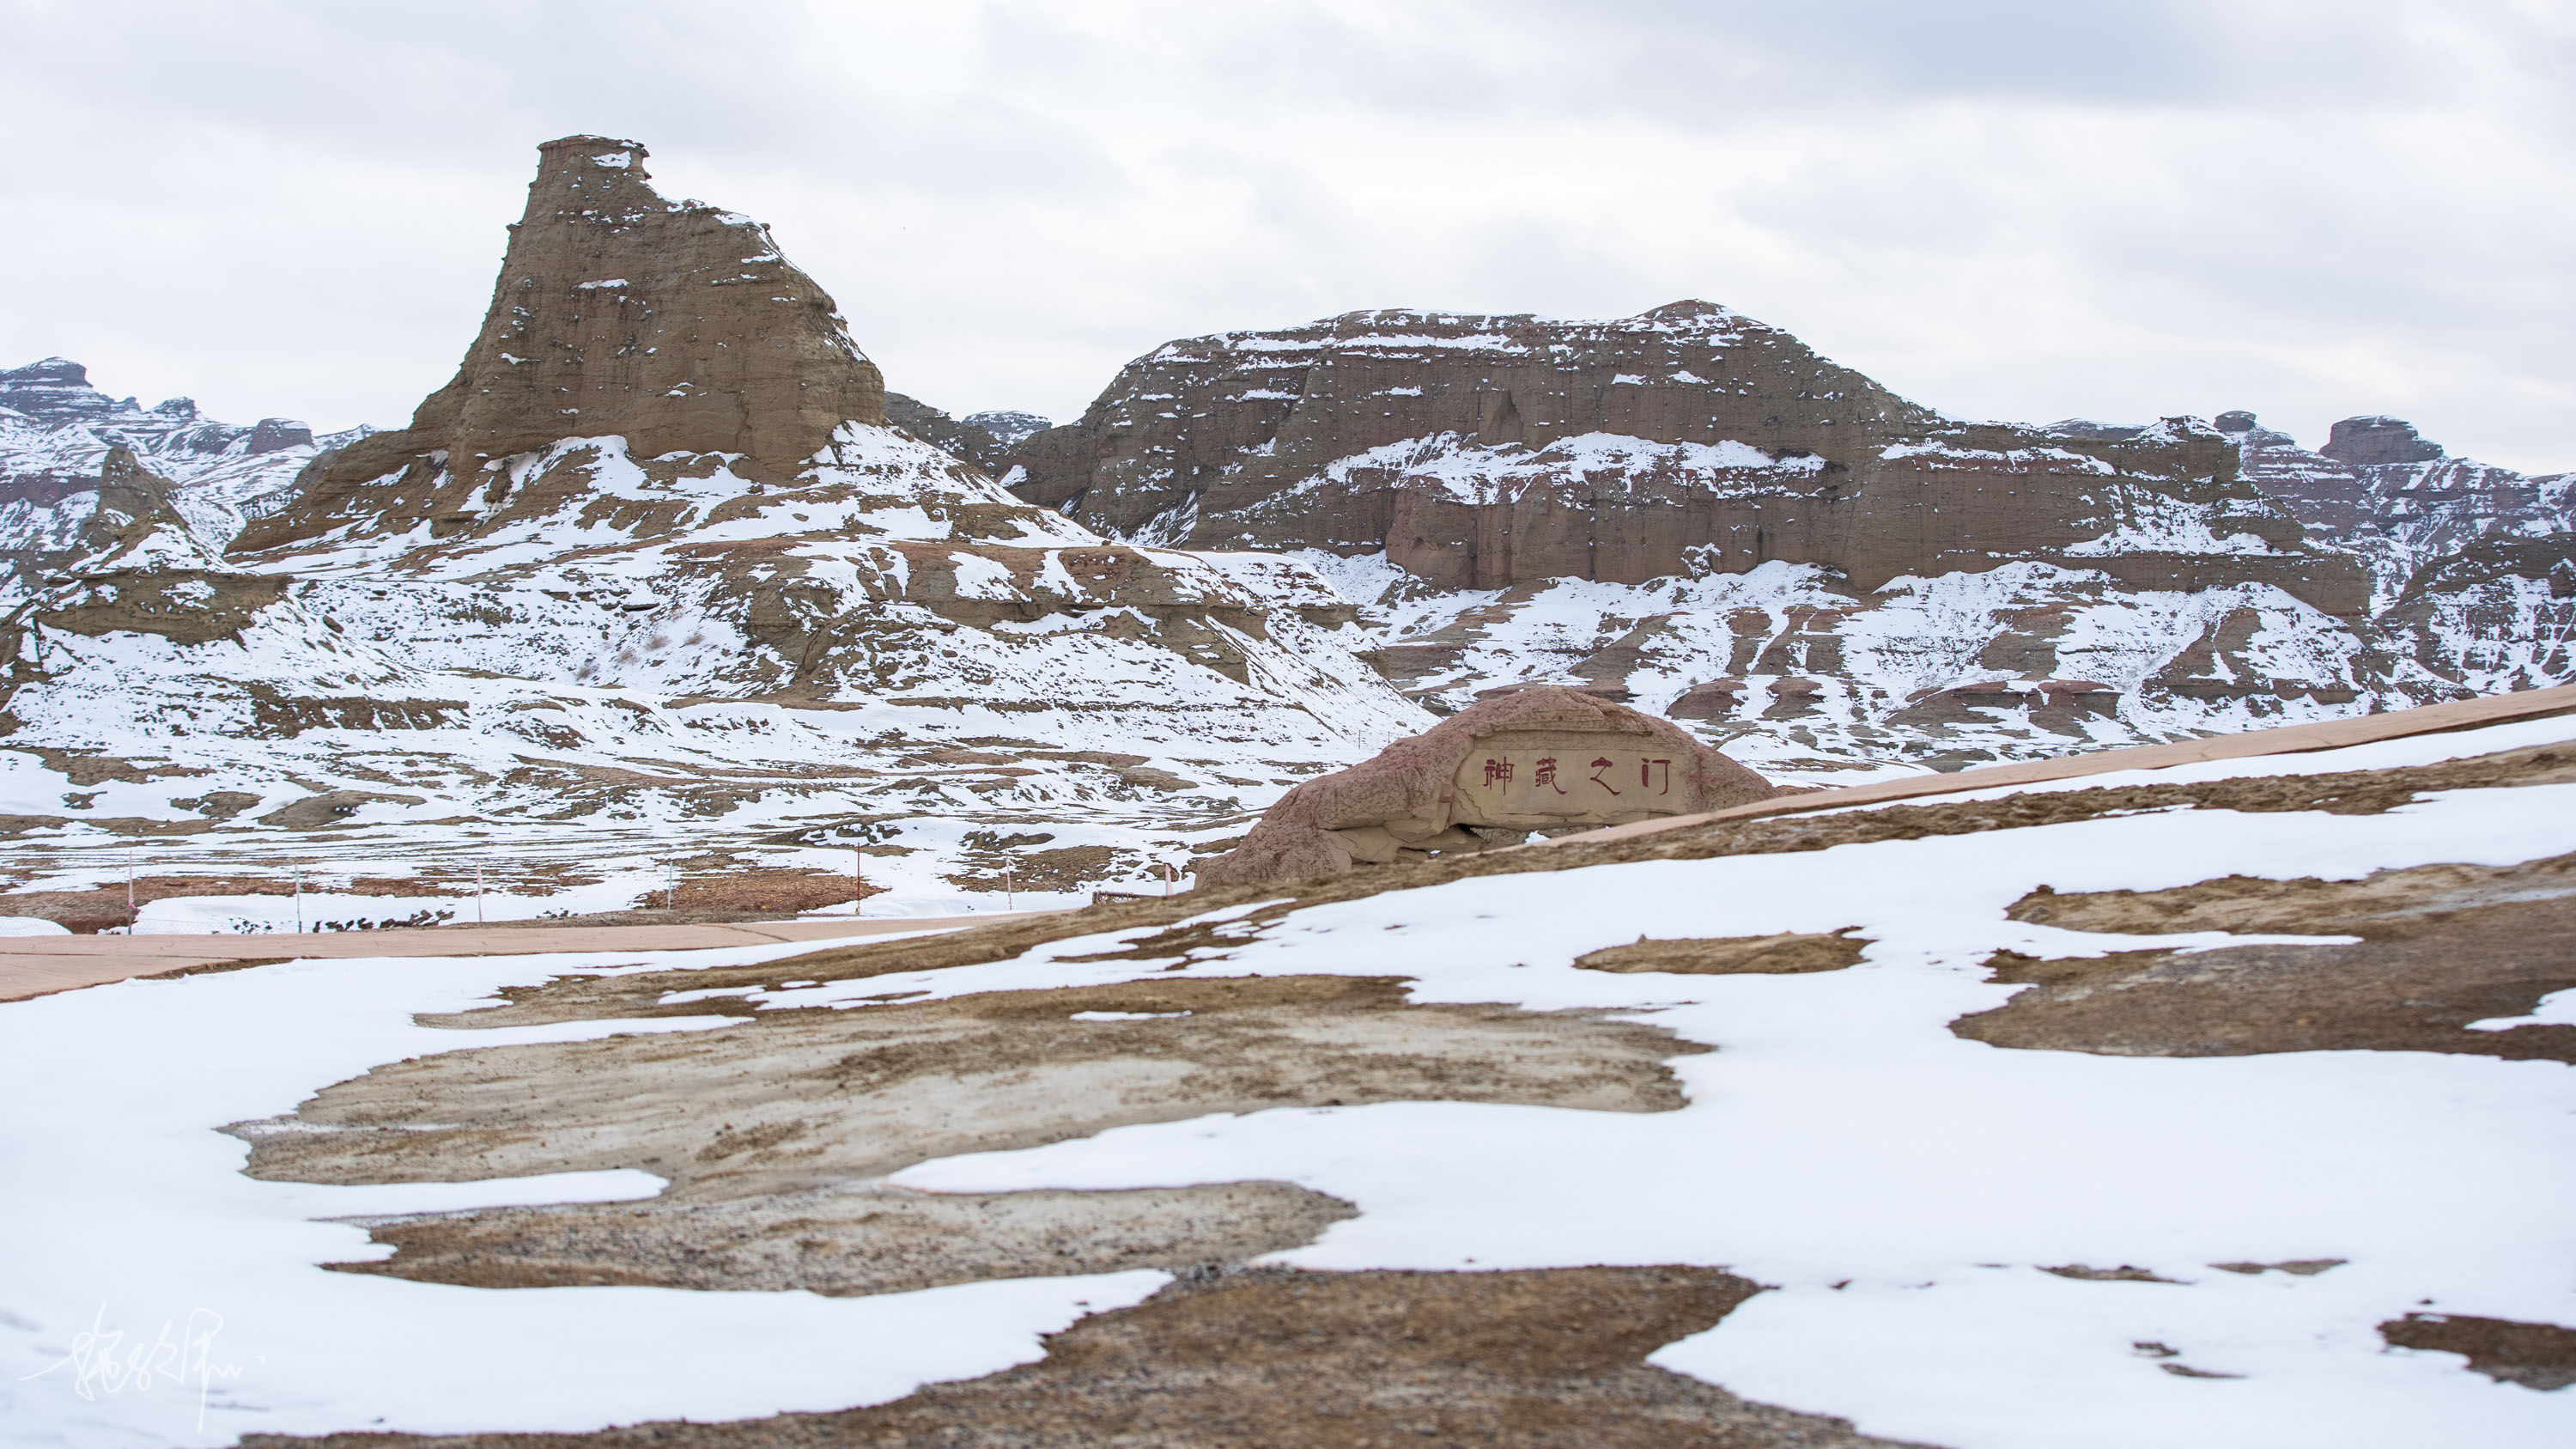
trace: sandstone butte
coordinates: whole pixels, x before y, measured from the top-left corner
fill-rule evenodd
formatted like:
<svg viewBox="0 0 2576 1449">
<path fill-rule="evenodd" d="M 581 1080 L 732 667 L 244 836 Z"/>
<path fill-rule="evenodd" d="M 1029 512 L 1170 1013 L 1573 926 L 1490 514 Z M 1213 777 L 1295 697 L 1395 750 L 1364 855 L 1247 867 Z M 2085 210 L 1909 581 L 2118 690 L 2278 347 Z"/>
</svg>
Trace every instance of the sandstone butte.
<svg viewBox="0 0 2576 1449">
<path fill-rule="evenodd" d="M 978 631 L 1074 611 L 1241 682 L 1248 674 L 1241 637 L 1261 642 L 1281 608 L 1328 629 L 1352 615 L 1318 583 L 1260 596 L 1195 560 L 1117 545 L 1000 491 L 975 467 L 892 430 L 881 372 L 853 342 L 831 296 L 784 257 L 765 225 L 740 214 L 655 193 L 637 142 L 576 135 L 544 143 L 523 218 L 514 225 L 489 309 L 453 380 L 421 402 L 410 424 L 314 460 L 287 507 L 248 526 L 229 552 L 259 571 L 347 574 L 330 552 L 356 541 L 402 548 L 395 572 L 472 569 L 492 586 L 473 609 L 503 609 L 502 581 L 519 580 L 539 611 L 506 627 L 540 633 L 564 623 L 534 592 L 534 573 L 621 548 L 644 560 L 665 595 L 695 599 L 753 646 L 691 684 L 699 695 L 819 699 L 849 682 L 870 689 L 943 672 L 923 651 L 959 658 L 1007 641 L 931 637 L 878 609 L 853 612 L 849 576 L 868 603 L 904 602 Z M 536 541 L 487 573 L 471 551 L 502 539 Z M 641 482 L 624 493 L 602 482 L 608 464 L 640 470 Z M 729 493 L 693 484 L 722 470 L 742 484 Z M 316 599 L 357 617 L 364 600 Z M 950 421 L 904 398 L 907 415 Z M 552 598 L 582 592 L 550 577 Z"/>
<path fill-rule="evenodd" d="M 1403 310 L 1357 312 L 1286 330 L 1228 333 L 1173 342 L 1129 364 L 1078 421 L 1028 437 L 1008 453 L 1007 487 L 1113 535 L 1184 547 L 1377 552 L 1437 587 L 1491 589 L 1562 577 L 1632 584 L 1663 576 L 1743 571 L 1770 560 L 1831 566 L 1864 593 L 1899 575 L 1927 576 L 2024 559 L 2102 570 L 2129 587 L 2190 589 L 2235 582 L 2271 583 L 2331 614 L 2354 615 L 2368 604 L 2368 575 L 2354 559 L 2306 546 L 2296 519 L 2239 475 L 2233 442 L 2202 421 L 2178 418 L 2126 437 L 1950 420 L 1816 354 L 1786 332 L 1705 301 L 1680 301 L 1627 319 L 1577 322 Z M 2214 556 L 2169 526 L 2179 519 L 2264 539 L 2268 553 Z M 2122 546 L 2068 551 L 2120 532 Z"/>
<path fill-rule="evenodd" d="M 571 136 L 544 143 L 524 216 L 514 226 L 484 325 L 451 381 L 422 402 L 407 429 L 370 438 L 342 452 L 324 471 L 327 484 L 363 484 L 417 457 L 444 452 L 457 473 L 570 436 L 624 435 L 635 454 L 731 452 L 791 473 L 821 448 L 841 422 L 885 423 L 883 376 L 851 341 L 833 299 L 784 257 L 763 225 L 703 203 L 666 201 L 650 187 L 642 145 L 599 137 Z"/>
</svg>

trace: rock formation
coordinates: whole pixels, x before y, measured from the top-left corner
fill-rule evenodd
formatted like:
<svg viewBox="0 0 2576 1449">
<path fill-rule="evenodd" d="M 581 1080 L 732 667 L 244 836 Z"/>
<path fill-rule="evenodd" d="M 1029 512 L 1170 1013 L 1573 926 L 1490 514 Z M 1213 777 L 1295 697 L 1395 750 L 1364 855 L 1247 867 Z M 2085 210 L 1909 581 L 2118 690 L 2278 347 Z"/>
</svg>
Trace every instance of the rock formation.
<svg viewBox="0 0 2576 1449">
<path fill-rule="evenodd" d="M 1204 667 L 1235 685 L 1308 676 L 1287 658 L 1257 670 L 1247 659 L 1273 646 L 1271 620 L 1288 630 L 1337 627 L 1351 612 L 1314 580 L 1269 593 L 1187 557 L 1124 548 L 1001 492 L 971 464 L 993 437 L 907 398 L 896 405 L 909 429 L 889 427 L 884 388 L 820 288 L 786 260 L 758 222 L 699 203 L 666 203 L 650 189 L 634 144 L 575 136 L 547 144 L 485 321 L 454 381 L 423 402 L 410 429 L 375 436 L 317 465 L 295 504 L 244 532 L 234 552 L 267 568 L 328 575 L 333 615 L 448 667 L 485 667 L 480 639 L 497 628 L 593 685 L 646 675 L 699 696 L 825 699 L 845 688 L 961 703 L 996 689 L 1082 703 L 1084 671 L 1001 684 L 1020 669 L 972 654 L 1037 658 L 1086 638 L 1141 644 L 1154 667 Z M 477 588 L 436 603 L 349 576 L 348 561 L 391 547 L 405 576 L 478 577 Z M 452 646 L 421 630 L 422 610 L 458 614 Z M 1353 663 L 1346 686 L 1384 691 Z M 687 649 L 674 634 L 726 643 Z"/>
<path fill-rule="evenodd" d="M 850 341 L 832 299 L 783 257 L 765 227 L 750 218 L 693 201 L 667 202 L 650 187 L 640 144 L 575 135 L 545 143 L 524 216 L 514 227 L 484 323 L 453 380 L 422 402 L 408 428 L 375 436 L 332 460 L 308 487 L 317 498 L 368 486 L 392 471 L 443 472 L 461 488 L 481 488 L 504 461 L 569 437 L 622 436 L 638 459 L 677 453 L 746 455 L 751 468 L 784 478 L 811 460 L 842 424 L 885 422 L 882 375 Z M 271 531 L 255 548 L 287 541 Z"/>
<path fill-rule="evenodd" d="M 1711 303 L 1689 301 L 1604 323 L 1398 311 L 1356 313 L 1284 331 L 1236 333 L 1173 342 L 1130 364 L 1077 423 L 1034 435 L 1011 452 L 1013 491 L 1119 536 L 1183 546 L 1374 553 L 1437 588 L 1498 589 L 1563 578 L 1627 584 L 1694 572 L 1742 572 L 1773 561 L 1833 568 L 1863 593 L 1903 576 L 1926 576 L 2023 559 L 2100 569 L 2139 588 L 2189 588 L 2259 577 L 2332 614 L 2361 610 L 2367 583 L 2347 559 L 2304 546 L 2297 523 L 2238 478 L 2226 438 L 2185 418 L 2112 436 L 1951 421 L 1811 352 L 1789 334 Z M 2254 539 L 2213 569 L 2201 540 Z"/>
<path fill-rule="evenodd" d="M 2549 537 L 2576 529 L 2576 474 L 2532 476 L 2448 454 L 2403 420 L 2369 415 L 2335 422 L 2327 445 L 2311 453 L 2286 434 L 2262 427 L 2251 412 L 2223 414 L 2219 424 L 2240 442 L 2243 472 L 2250 482 L 2291 509 L 2313 538 L 2366 558 L 2376 579 L 2375 593 L 2382 604 L 2410 591 L 2419 572 L 2478 542 Z"/>
<path fill-rule="evenodd" d="M 238 430 L 241 464 L 270 470 L 312 457 L 290 501 L 243 528 L 222 557 L 182 526 L 165 548 L 81 561 L 84 594 L 44 593 L 7 698 L 7 744 L 91 779 L 192 778 L 182 799 L 250 798 L 225 826 L 153 813 L 123 829 L 363 830 L 402 819 L 456 826 L 500 818 L 598 843 L 668 818 L 727 819 L 691 835 L 792 851 L 812 835 L 924 858 L 897 872 L 954 905 L 945 873 L 1014 859 L 999 842 L 1051 839 L 1016 827 L 1081 809 L 1090 879 L 1184 861 L 1208 826 L 1243 812 L 1237 789 L 1286 785 L 1429 723 L 1359 657 L 1353 607 L 1310 571 L 1283 558 L 1216 559 L 1117 544 L 1006 493 L 970 462 L 886 423 L 882 385 L 819 289 L 748 218 L 655 196 L 625 144 L 576 137 L 548 144 L 486 321 L 452 383 L 423 401 L 410 426 L 319 457 L 285 425 Z M 70 827 L 96 800 L 67 775 L 16 813 Z M 100 521 L 141 517 L 96 475 L 75 481 Z M 85 405 L 56 370 L 28 383 L 52 404 Z"/>
<path fill-rule="evenodd" d="M 1489 699 L 1359 765 L 1300 785 L 1270 809 L 1238 848 L 1199 867 L 1202 884 L 1241 884 L 1349 871 L 1355 863 L 1374 865 L 1522 841 L 1529 832 L 1555 833 L 1666 816 L 1698 813 L 1772 796 L 1771 784 L 1672 723 L 1573 689 L 1536 687 Z"/>
<path fill-rule="evenodd" d="M 2444 457 L 2442 446 L 2420 437 L 2411 422 L 2383 416 L 2356 416 L 2333 423 L 2328 442 L 2317 451 L 2323 456 L 2355 467 L 2426 462 Z"/>
<path fill-rule="evenodd" d="M 2373 623 L 2390 645 L 2433 674 L 2483 694 L 2576 679 L 2576 473 L 2533 476 L 2447 454 L 2402 420 L 2372 415 L 2335 422 L 2327 445 L 2313 453 L 2241 411 L 2218 420 L 2240 441 L 2245 477 L 2295 512 L 2312 537 L 2365 561 L 2374 579 Z"/>
<path fill-rule="evenodd" d="M 88 547 L 90 524 L 101 503 L 100 480 L 111 473 L 110 457 L 121 449 L 158 494 L 209 547 L 219 549 L 249 518 L 271 510 L 289 494 L 299 470 L 320 453 L 363 437 L 363 428 L 317 439 L 303 422 L 273 417 L 247 427 L 207 419 L 188 398 L 173 398 L 144 409 L 131 397 L 116 399 L 92 386 L 82 364 L 58 357 L 0 372 L 0 607 L 41 587 L 49 572 L 68 565 Z"/>
<path fill-rule="evenodd" d="M 889 392 L 884 399 L 888 423 L 996 476 L 1004 470 L 1003 458 L 1007 451 L 1025 438 L 1050 426 L 1045 419 L 1023 412 L 986 412 L 961 419 L 903 394 Z"/>
<path fill-rule="evenodd" d="M 397 434 L 320 436 L 286 418 L 243 427 L 103 394 L 62 358 L 0 376 L 0 608 L 19 611 L 2 749 L 33 753 L 15 829 L 82 834 L 99 783 L 188 776 L 167 812 L 127 790 L 119 830 L 360 828 L 400 806 L 428 826 L 496 821 L 596 842 L 689 818 L 699 836 L 885 850 L 939 899 L 954 880 L 1030 883 L 1043 843 L 1063 883 L 1140 875 L 1222 849 L 1268 796 L 1455 715 L 1564 708 L 1667 753 L 1493 751 L 1499 791 L 1617 781 L 1668 760 L 1693 809 L 1743 787 L 1701 741 L 1778 777 L 1965 764 L 2346 714 L 2576 676 L 2569 484 L 2446 457 L 2394 419 L 2354 419 L 2317 453 L 2239 413 L 2138 425 L 2073 419 L 2038 428 L 1945 420 L 1761 324 L 1701 302 L 1597 324 L 1391 311 L 1176 343 L 1139 360 L 1072 426 L 1001 412 L 958 418 L 885 390 L 824 295 L 752 220 L 654 194 L 632 144 L 578 136 L 547 145 L 484 324 L 455 375 Z M 1253 855 L 1306 871 L 1611 817 L 1635 807 L 1486 812 L 1449 764 L 1403 777 L 1394 814 L 1263 831 Z M 180 803 L 224 798 L 226 826 Z"/>
</svg>

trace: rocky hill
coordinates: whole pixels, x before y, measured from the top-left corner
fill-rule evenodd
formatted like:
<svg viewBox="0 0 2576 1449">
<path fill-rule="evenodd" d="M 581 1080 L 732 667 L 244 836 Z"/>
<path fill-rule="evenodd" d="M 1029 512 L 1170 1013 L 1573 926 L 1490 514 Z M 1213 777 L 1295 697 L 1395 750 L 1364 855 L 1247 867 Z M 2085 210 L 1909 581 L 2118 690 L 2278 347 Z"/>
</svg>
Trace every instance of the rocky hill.
<svg viewBox="0 0 2576 1449">
<path fill-rule="evenodd" d="M 1014 411 L 990 411 L 959 418 L 917 399 L 891 392 L 884 398 L 888 423 L 982 469 L 998 474 L 1008 451 L 1024 439 L 1051 426 L 1047 420 L 1030 413 Z"/>
<path fill-rule="evenodd" d="M 2373 709 L 2576 677 L 2566 646 L 2576 620 L 2546 583 L 2566 530 L 2564 485 L 2442 459 L 2401 424 L 2357 419 L 2316 455 L 2231 413 L 2224 428 L 2181 416 L 2150 425 L 1962 423 L 1910 402 L 1771 327 L 1710 303 L 1686 302 L 1599 323 L 1394 311 L 1173 342 L 1131 363 L 1077 422 L 1030 437 L 1007 455 L 1012 491 L 1119 536 L 1193 547 L 1284 549 L 1330 575 L 1358 603 L 1391 678 L 1437 711 L 1526 684 L 1574 684 L 1684 720 L 1776 771 L 1957 764 Z"/>
<path fill-rule="evenodd" d="M 143 409 L 134 398 L 114 399 L 92 386 L 82 364 L 57 357 L 0 372 L 0 597 L 13 597 L 31 587 L 47 568 L 73 559 L 100 501 L 97 485 L 111 450 L 125 449 L 156 479 L 168 480 L 168 503 L 202 539 L 219 548 L 249 520 L 283 504 L 301 470 L 317 456 L 360 439 L 366 428 L 316 437 L 302 421 L 272 417 L 247 426 L 208 420 L 190 398 L 173 398 Z"/>
<path fill-rule="evenodd" d="M 1949 420 L 1813 353 L 1784 331 L 1695 300 L 1604 323 L 1407 312 L 1361 312 L 1279 332 L 1225 334 L 1169 344 L 1128 366 L 1078 423 L 1032 436 L 1011 453 L 1013 491 L 1121 536 L 1192 547 L 1383 552 L 1390 563 L 1435 586 L 1489 590 L 1567 578 L 1632 585 L 1689 571 L 1739 573 L 1772 561 L 1833 567 L 1864 592 L 1891 580 L 2024 559 L 2098 567 L 2131 584 L 2186 587 L 2259 576 L 2332 613 L 2359 608 L 2362 579 L 2349 560 L 2304 546 L 2295 521 L 2237 477 L 2233 452 L 2215 429 L 2178 420 L 2151 433 L 2109 439 Z"/>
<path fill-rule="evenodd" d="M 292 497 L 222 543 L 144 502 L 107 510 L 19 615 L 6 713 L 21 833 L 102 826 L 205 855 L 240 831 L 330 829 L 329 849 L 376 859 L 463 848 L 497 828 L 517 832 L 520 852 L 597 884 L 683 856 L 712 871 L 762 859 L 850 876 L 852 845 L 879 851 L 875 885 L 952 903 L 961 880 L 1048 893 L 1189 864 L 1192 843 L 1289 785 L 1431 722 L 1355 654 L 1354 610 L 1314 574 L 1282 559 L 1217 559 L 1117 543 L 1007 494 L 967 462 L 887 424 L 883 384 L 824 294 L 751 218 L 655 194 L 634 144 L 581 136 L 547 144 L 483 326 L 453 381 L 423 402 L 410 424 L 316 459 Z M 174 497 L 183 490 L 131 449 L 107 455 L 94 497 Z M 135 528 L 167 543 L 137 552 Z"/>
</svg>

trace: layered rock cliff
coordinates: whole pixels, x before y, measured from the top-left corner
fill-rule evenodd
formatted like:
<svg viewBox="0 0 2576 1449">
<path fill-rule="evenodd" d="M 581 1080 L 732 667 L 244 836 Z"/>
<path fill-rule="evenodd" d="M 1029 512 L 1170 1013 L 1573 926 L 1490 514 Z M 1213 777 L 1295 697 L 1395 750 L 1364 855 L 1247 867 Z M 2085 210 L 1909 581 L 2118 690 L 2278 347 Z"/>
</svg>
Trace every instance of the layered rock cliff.
<svg viewBox="0 0 2576 1449">
<path fill-rule="evenodd" d="M 2237 434 L 2182 416 L 2150 425 L 1961 423 L 1910 402 L 1763 323 L 1696 301 L 1604 323 L 1390 311 L 1171 343 L 1132 363 L 1077 423 L 1034 436 L 1010 453 L 1013 491 L 1121 535 L 1205 548 L 1283 548 L 1332 577 L 1356 603 L 1391 679 L 1440 713 L 1508 689 L 1567 684 L 1681 719 L 1768 771 L 1965 763 L 2416 703 L 2465 691 L 2467 675 L 2401 632 L 2372 622 L 2374 564 L 2359 552 L 2313 539 L 2290 504 L 2247 475 Z M 2380 429 L 2350 429 L 2352 448 L 2399 448 Z"/>
<path fill-rule="evenodd" d="M 2359 557 L 2373 572 L 2373 622 L 2390 643 L 2432 672 L 2484 694 L 2576 680 L 2576 474 L 2529 475 L 2449 454 L 2406 421 L 2378 415 L 2348 418 L 2333 424 L 2327 444 L 2312 452 L 2243 411 L 2216 420 L 2240 442 L 2246 477 L 2297 513 L 2311 536 Z"/>
<path fill-rule="evenodd" d="M 2246 479 L 2293 511 L 2311 537 L 2361 556 L 2373 569 L 2377 599 L 2383 606 L 2415 590 L 2419 574 L 2476 545 L 2566 538 L 2576 527 L 2576 474 L 2529 475 L 2449 454 L 2406 421 L 2380 416 L 2352 417 L 2333 424 L 2327 444 L 2309 452 L 2285 434 L 2262 427 L 2252 413 L 2222 413 L 2216 425 L 2239 442 Z"/>
<path fill-rule="evenodd" d="M 1688 572 L 1741 572 L 1771 561 L 1827 567 L 1865 593 L 1892 580 L 2028 560 L 2098 569 L 2136 587 L 2191 588 L 2259 577 L 2332 614 L 2363 608 L 2367 582 L 2347 559 L 2306 546 L 2296 521 L 2236 476 L 2234 449 L 2208 425 L 2177 419 L 2151 431 L 2113 438 L 1948 420 L 1809 350 L 1784 331 L 1696 300 L 1600 323 L 1396 311 L 1357 313 L 1283 331 L 1223 334 L 1171 343 L 1129 365 L 1077 423 L 1033 436 L 1010 453 L 1013 491 L 1119 536 L 1190 547 L 1376 553 L 1435 588 L 1494 589 L 1565 578 L 1631 585 Z"/>
</svg>

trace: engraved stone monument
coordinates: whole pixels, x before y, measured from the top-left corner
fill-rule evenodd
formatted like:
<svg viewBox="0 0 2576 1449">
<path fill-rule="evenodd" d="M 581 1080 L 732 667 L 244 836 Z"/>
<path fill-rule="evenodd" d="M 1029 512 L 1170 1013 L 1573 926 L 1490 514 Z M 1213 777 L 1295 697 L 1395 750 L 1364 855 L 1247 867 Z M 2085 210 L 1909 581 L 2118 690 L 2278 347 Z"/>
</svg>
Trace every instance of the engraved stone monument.
<svg viewBox="0 0 2576 1449">
<path fill-rule="evenodd" d="M 1666 720 L 1569 688 L 1541 687 L 1486 700 L 1356 767 L 1305 782 L 1271 808 L 1236 850 L 1207 862 L 1197 871 L 1201 884 L 1247 883 L 1339 872 L 1447 851 L 1520 843 L 1531 832 L 1554 834 L 1603 825 L 1708 811 L 1772 796 L 1771 784 Z"/>
</svg>

